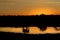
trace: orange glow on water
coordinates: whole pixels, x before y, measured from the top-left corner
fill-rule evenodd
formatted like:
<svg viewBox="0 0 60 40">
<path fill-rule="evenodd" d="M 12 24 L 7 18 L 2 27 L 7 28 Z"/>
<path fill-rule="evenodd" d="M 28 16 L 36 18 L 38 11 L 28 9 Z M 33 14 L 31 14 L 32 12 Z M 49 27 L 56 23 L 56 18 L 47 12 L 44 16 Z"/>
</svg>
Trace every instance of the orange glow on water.
<svg viewBox="0 0 60 40">
<path fill-rule="evenodd" d="M 42 32 L 38 27 L 29 27 L 29 33 L 26 34 L 42 34 L 49 33 L 53 34 L 56 33 L 60 33 L 60 30 L 58 30 L 58 31 L 53 28 L 55 27 L 47 27 L 47 29 L 46 30 Z M 8 32 L 19 33 L 23 33 L 22 29 L 23 30 L 22 28 L 18 28 L 10 27 L 0 27 L 0 32 Z"/>
</svg>

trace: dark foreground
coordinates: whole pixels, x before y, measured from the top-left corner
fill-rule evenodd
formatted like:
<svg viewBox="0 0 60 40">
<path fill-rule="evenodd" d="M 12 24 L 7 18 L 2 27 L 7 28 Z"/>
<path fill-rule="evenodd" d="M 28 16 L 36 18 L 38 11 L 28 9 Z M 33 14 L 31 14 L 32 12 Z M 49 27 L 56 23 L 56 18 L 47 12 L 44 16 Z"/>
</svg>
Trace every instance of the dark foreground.
<svg viewBox="0 0 60 40">
<path fill-rule="evenodd" d="M 36 26 L 42 30 L 42 31 L 46 30 L 47 27 L 53 27 L 57 30 L 59 30 L 55 27 L 60 27 L 60 15 L 37 15 L 25 16 L 13 16 L 9 15 L 11 16 L 7 15 L 9 16 L 0 16 L 0 27 L 24 27 L 22 28 L 26 27 L 26 28 L 30 26 Z"/>
<path fill-rule="evenodd" d="M 18 39 L 23 40 L 30 40 L 28 39 L 33 40 L 43 40 L 41 39 L 45 40 L 46 39 L 50 40 L 53 39 L 51 40 L 57 39 L 58 40 L 59 39 L 60 40 L 60 34 L 38 34 L 34 35 L 30 34 L 26 34 L 16 33 L 12 33 L 0 32 L 0 40 L 4 40 L 2 39 L 8 40 L 13 38 L 13 40 L 15 39 L 18 40 Z"/>
</svg>

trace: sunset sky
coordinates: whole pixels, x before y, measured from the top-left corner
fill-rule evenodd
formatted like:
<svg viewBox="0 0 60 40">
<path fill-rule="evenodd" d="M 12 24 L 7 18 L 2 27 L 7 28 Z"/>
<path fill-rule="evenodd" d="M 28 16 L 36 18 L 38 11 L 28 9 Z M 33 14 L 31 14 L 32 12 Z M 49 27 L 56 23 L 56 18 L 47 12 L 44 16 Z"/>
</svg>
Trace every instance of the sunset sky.
<svg viewBox="0 0 60 40">
<path fill-rule="evenodd" d="M 60 15 L 60 0 L 0 0 L 0 15 L 39 15 L 43 13 L 47 15 L 54 14 L 54 15 Z M 14 29 L 14 28 L 12 30 L 8 28 L 5 28 L 5 30 L 3 30 L 3 28 L 0 28 L 0 31 L 7 31 L 7 32 L 11 32 L 14 31 L 14 32 L 20 32 L 20 29 L 18 28 L 18 29 Z M 36 28 L 31 28 L 30 32 L 32 33 L 32 32 L 35 33 L 35 32 L 37 33 L 42 31 L 38 31 L 39 29 L 36 29 Z M 56 30 L 53 30 L 53 31 L 51 30 L 52 28 L 47 28 L 47 30 L 45 32 L 50 32 L 50 33 L 52 32 L 53 33 L 56 32 Z M 60 30 L 59 30 L 59 33 L 60 33 Z M 31 31 L 32 29 L 33 31 Z M 19 30 L 17 31 L 17 30 Z M 53 31 L 55 31 L 53 32 Z M 37 32 L 36 32 L 37 31 Z"/>
<path fill-rule="evenodd" d="M 43 13 L 48 14 L 60 14 L 60 0 L 0 0 L 0 15 L 34 15 Z"/>
</svg>

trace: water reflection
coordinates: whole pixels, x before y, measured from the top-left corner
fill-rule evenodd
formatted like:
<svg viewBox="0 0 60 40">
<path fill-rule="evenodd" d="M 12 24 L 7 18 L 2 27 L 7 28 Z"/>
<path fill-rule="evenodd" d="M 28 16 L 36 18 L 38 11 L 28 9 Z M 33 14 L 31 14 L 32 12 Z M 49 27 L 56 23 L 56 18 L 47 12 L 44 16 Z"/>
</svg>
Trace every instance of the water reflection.
<svg viewBox="0 0 60 40">
<path fill-rule="evenodd" d="M 48 28 L 44 31 L 42 31 L 37 27 L 29 27 L 29 33 L 27 34 L 39 34 L 52 33 L 60 33 L 60 30 L 57 31 L 54 27 L 46 27 Z M 23 33 L 23 30 L 22 32 L 23 28 L 22 27 L 18 28 L 10 27 L 0 27 L 0 32 L 8 32 L 19 33 Z M 56 27 L 59 29 L 60 29 L 60 27 Z"/>
</svg>

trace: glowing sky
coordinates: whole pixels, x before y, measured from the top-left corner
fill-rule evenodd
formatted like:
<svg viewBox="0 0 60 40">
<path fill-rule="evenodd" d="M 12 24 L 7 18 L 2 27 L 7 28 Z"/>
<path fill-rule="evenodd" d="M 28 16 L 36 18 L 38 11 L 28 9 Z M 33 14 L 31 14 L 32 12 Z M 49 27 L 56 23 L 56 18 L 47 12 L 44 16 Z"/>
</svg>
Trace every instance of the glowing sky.
<svg viewBox="0 0 60 40">
<path fill-rule="evenodd" d="M 52 13 L 52 14 L 60 14 L 60 0 L 0 0 L 0 15 L 14 15 L 15 14 L 15 15 L 28 15 L 28 14 L 31 15 L 31 13 L 32 13 L 32 15 L 37 13 L 42 13 L 43 12 L 43 13 L 47 13 L 44 11 L 44 9 L 42 10 L 42 8 L 46 8 L 45 10 L 47 11 L 50 11 L 50 12 L 48 12 L 49 14 Z M 38 12 L 38 10 L 41 11 L 42 10 L 42 12 Z M 32 12 L 33 10 L 34 12 Z M 39 9 L 37 10 L 37 9 Z M 47 9 L 48 9 L 48 10 Z M 53 9 L 53 10 L 52 10 Z M 34 10 L 35 10 L 35 11 Z M 37 10 L 37 11 L 36 10 Z"/>
</svg>

